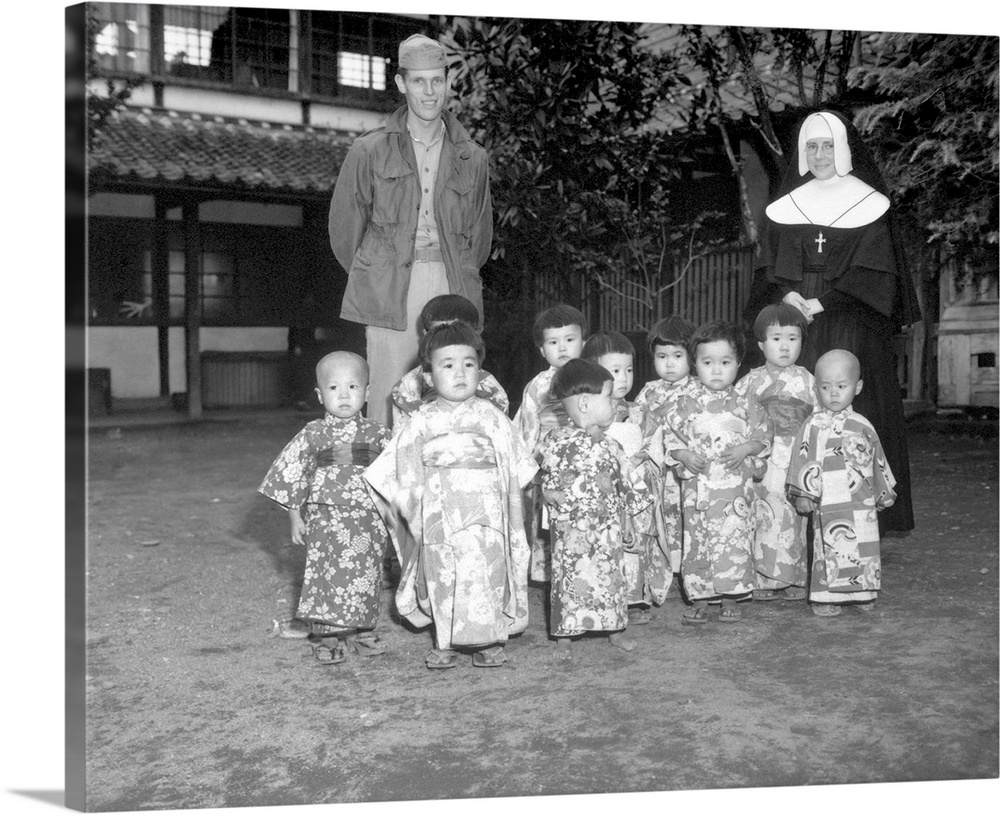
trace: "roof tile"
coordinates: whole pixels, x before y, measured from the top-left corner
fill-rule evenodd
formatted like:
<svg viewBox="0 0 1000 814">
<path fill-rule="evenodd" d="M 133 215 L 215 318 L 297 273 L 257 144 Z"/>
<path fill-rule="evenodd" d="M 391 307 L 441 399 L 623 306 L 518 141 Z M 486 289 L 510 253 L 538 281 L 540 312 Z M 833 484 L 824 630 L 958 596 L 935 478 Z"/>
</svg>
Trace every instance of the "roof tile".
<svg viewBox="0 0 1000 814">
<path fill-rule="evenodd" d="M 88 168 L 93 179 L 160 181 L 215 186 L 237 186 L 264 190 L 327 193 L 331 192 L 340 166 L 353 139 L 353 134 L 310 127 L 274 127 L 262 122 L 234 121 L 217 116 L 205 117 L 168 111 L 126 108 L 111 115 L 103 123 L 88 148 Z"/>
</svg>

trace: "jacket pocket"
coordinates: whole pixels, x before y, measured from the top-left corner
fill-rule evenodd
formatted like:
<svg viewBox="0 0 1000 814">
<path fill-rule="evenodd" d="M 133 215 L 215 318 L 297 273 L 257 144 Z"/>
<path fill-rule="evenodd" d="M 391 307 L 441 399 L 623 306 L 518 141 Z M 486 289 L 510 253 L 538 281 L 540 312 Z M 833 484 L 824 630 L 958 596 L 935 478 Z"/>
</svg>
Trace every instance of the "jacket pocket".
<svg viewBox="0 0 1000 814">
<path fill-rule="evenodd" d="M 373 198 L 372 223 L 387 225 L 406 220 L 405 213 L 409 207 L 414 174 L 407 164 L 397 167 L 383 167 L 373 169 Z"/>
</svg>

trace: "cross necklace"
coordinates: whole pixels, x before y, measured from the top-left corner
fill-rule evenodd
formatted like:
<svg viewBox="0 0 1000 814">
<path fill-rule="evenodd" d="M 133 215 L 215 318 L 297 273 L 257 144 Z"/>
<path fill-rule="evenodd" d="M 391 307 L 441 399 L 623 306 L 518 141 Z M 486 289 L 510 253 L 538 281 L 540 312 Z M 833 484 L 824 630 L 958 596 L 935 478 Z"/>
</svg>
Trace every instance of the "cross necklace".
<svg viewBox="0 0 1000 814">
<path fill-rule="evenodd" d="M 873 190 L 845 210 L 827 225 L 832 227 L 835 223 L 873 194 L 876 190 Z M 823 235 L 822 228 L 819 229 L 818 236 L 812 241 L 818 245 L 817 254 L 823 254 L 823 245 L 828 241 Z M 802 209 L 795 200 L 793 196 L 789 193 L 789 198 L 808 223 L 812 225 L 816 225 Z"/>
</svg>

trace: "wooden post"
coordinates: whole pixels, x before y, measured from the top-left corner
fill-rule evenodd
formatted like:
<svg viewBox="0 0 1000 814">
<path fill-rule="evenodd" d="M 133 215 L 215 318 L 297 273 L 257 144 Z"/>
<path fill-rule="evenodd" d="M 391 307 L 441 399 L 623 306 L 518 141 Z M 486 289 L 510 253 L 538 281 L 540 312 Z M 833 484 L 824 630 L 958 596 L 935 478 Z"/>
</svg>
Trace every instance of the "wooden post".
<svg viewBox="0 0 1000 814">
<path fill-rule="evenodd" d="M 187 411 L 189 420 L 199 420 L 202 415 L 202 399 L 200 353 L 200 329 L 202 313 L 201 282 L 201 261 L 199 215 L 199 208 L 197 200 L 188 200 L 183 204 L 182 213 L 184 241 L 185 351 L 187 387 Z"/>
<path fill-rule="evenodd" d="M 169 299 L 169 256 L 167 206 L 162 195 L 155 195 L 154 200 L 155 216 L 153 226 L 153 234 L 151 258 L 152 302 L 152 310 L 157 327 L 158 341 L 159 389 L 161 397 L 170 397 L 169 368 L 169 330 L 170 322 Z"/>
</svg>

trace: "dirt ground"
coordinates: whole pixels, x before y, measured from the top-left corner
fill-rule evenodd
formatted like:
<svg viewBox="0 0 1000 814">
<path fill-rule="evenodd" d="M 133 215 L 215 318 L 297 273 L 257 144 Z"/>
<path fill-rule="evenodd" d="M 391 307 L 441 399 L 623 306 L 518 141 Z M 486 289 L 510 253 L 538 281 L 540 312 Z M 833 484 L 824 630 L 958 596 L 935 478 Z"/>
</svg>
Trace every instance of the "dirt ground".
<svg viewBox="0 0 1000 814">
<path fill-rule="evenodd" d="M 381 632 L 390 649 L 385 656 L 321 667 L 302 642 L 269 637 L 273 619 L 292 615 L 304 551 L 287 541 L 286 514 L 254 491 L 270 462 L 309 415 L 273 414 L 243 420 L 137 429 L 90 430 L 87 672 L 87 808 L 97 811 L 267 805 L 985 778 L 998 775 L 998 455 L 996 439 L 918 429 L 910 438 L 918 530 L 906 538 L 890 538 L 883 543 L 883 593 L 871 615 L 849 610 L 837 619 L 816 618 L 803 603 L 752 603 L 739 624 L 683 627 L 677 598 L 656 610 L 651 624 L 628 631 L 639 647 L 627 655 L 598 638 L 582 640 L 571 664 L 553 659 L 541 590 L 533 587 L 530 628 L 507 646 L 511 661 L 504 669 L 474 669 L 466 657 L 454 671 L 428 671 L 423 664 L 431 634 L 405 628 L 392 613 L 392 592 L 384 590 Z"/>
</svg>

